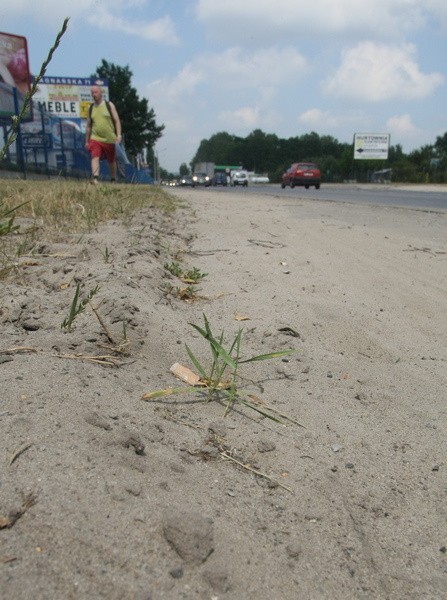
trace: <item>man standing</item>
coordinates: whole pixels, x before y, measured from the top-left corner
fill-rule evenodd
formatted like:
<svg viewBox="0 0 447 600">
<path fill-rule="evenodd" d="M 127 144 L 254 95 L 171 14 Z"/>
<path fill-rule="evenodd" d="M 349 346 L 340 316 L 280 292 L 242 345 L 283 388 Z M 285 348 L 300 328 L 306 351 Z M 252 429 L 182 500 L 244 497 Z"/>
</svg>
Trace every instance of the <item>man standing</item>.
<svg viewBox="0 0 447 600">
<path fill-rule="evenodd" d="M 102 90 L 98 85 L 92 85 L 91 92 L 94 101 L 89 110 L 86 128 L 85 148 L 90 152 L 91 158 L 92 183 L 97 184 L 100 170 L 100 159 L 107 159 L 109 166 L 111 179 L 112 183 L 116 181 L 116 159 L 115 142 L 121 143 L 121 122 L 115 107 L 113 103 L 104 101 Z"/>
</svg>

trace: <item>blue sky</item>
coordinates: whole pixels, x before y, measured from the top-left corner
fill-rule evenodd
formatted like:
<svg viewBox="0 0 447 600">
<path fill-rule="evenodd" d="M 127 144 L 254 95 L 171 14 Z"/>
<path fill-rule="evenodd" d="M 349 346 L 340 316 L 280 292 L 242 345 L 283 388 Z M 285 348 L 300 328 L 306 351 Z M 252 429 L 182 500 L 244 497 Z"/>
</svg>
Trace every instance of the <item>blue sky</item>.
<svg viewBox="0 0 447 600">
<path fill-rule="evenodd" d="M 32 72 L 37 73 L 65 17 L 70 17 L 69 27 L 47 71 L 48 76 L 90 77 L 103 58 L 119 66 L 128 66 L 133 73 L 132 84 L 155 111 L 158 123 L 165 123 L 166 129 L 157 146 L 160 163 L 166 170 L 177 171 L 182 162 L 190 163 L 201 140 L 221 131 L 244 137 L 256 128 L 286 138 L 314 131 L 321 135 L 331 135 L 343 142 L 351 142 L 355 132 L 390 133 L 392 145 L 401 144 L 405 152 L 432 143 L 447 130 L 447 0 L 244 0 L 4 0 L 0 8 L 0 30 L 27 37 Z"/>
</svg>

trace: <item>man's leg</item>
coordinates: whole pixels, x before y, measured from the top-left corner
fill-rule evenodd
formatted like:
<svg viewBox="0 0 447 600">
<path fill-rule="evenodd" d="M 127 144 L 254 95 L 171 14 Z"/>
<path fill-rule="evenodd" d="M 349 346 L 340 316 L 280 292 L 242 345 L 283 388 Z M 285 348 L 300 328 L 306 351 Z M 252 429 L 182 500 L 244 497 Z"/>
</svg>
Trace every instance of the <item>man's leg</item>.
<svg viewBox="0 0 447 600">
<path fill-rule="evenodd" d="M 100 168 L 100 158 L 95 156 L 93 156 L 91 160 L 91 167 L 93 180 L 96 181 L 98 180 Z"/>
<path fill-rule="evenodd" d="M 114 159 L 114 161 L 109 163 L 109 167 L 110 171 L 111 181 L 116 181 L 116 162 Z"/>
</svg>

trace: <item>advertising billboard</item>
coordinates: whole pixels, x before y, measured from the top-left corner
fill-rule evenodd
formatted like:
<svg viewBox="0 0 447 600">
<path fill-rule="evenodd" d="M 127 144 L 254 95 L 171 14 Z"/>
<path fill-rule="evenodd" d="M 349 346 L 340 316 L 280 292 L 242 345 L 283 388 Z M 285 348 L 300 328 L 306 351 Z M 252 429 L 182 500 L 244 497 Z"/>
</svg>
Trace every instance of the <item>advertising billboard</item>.
<svg viewBox="0 0 447 600">
<path fill-rule="evenodd" d="M 4 120 L 9 119 L 17 113 L 17 109 L 21 110 L 25 96 L 30 91 L 30 73 L 27 42 L 26 37 L 0 32 L 0 119 Z M 30 113 L 26 116 L 31 117 Z"/>
<path fill-rule="evenodd" d="M 81 77 L 44 76 L 39 82 L 37 91 L 33 98 L 39 108 L 55 117 L 63 118 L 77 124 L 81 129 L 85 130 L 85 124 L 88 114 L 88 109 L 92 101 L 91 90 L 92 85 L 99 85 L 103 90 L 103 96 L 105 100 L 109 100 L 108 87 L 108 81 L 89 77 L 85 78 Z"/>
<path fill-rule="evenodd" d="M 356 133 L 354 136 L 354 159 L 364 159 L 362 160 L 379 159 L 385 160 L 388 158 L 388 154 L 390 141 L 390 134 L 386 133 Z"/>
</svg>

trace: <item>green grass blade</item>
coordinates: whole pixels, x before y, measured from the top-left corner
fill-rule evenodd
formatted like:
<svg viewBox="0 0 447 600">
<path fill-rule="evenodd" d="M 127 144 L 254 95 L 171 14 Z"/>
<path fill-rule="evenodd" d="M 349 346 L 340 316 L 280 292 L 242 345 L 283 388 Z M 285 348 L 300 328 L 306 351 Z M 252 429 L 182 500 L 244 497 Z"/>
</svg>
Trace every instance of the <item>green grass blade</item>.
<svg viewBox="0 0 447 600">
<path fill-rule="evenodd" d="M 207 333 L 210 337 L 214 337 L 212 333 L 210 325 L 208 320 L 205 314 L 203 313 L 204 320 L 205 326 L 205 330 L 206 328 Z"/>
<path fill-rule="evenodd" d="M 210 344 L 214 358 L 215 360 L 219 358 L 225 362 L 229 366 L 234 369 L 237 366 L 235 361 L 231 357 L 228 353 L 223 347 L 213 336 L 210 328 L 205 316 L 206 326 L 205 330 L 197 325 L 192 323 L 189 324 L 198 331 Z"/>
<path fill-rule="evenodd" d="M 80 293 L 80 285 L 78 282 L 77 284 L 75 292 L 70 308 L 69 315 L 62 323 L 61 328 L 68 329 L 66 330 L 71 331 L 71 327 L 73 323 L 77 313 L 77 305 Z"/>
<path fill-rule="evenodd" d="M 298 351 L 295 349 L 288 349 L 290 350 L 279 351 L 265 354 L 252 357 L 248 359 L 238 361 L 241 363 L 245 363 L 258 361 L 271 359 L 290 355 Z"/>
<path fill-rule="evenodd" d="M 29 203 L 31 201 L 29 200 L 28 200 L 8 210 L 7 212 L 0 214 L 0 218 L 4 218 L 16 211 L 23 206 Z"/>
<path fill-rule="evenodd" d="M 195 324 L 191 323 L 188 323 L 195 329 L 199 332 L 202 337 L 210 343 L 210 346 L 213 358 L 213 363 L 217 362 L 218 356 L 218 355 L 211 341 L 213 338 L 210 330 L 207 330 L 209 331 L 203 329 L 199 326 Z"/>
<path fill-rule="evenodd" d="M 209 340 L 211 344 L 217 353 L 219 357 L 225 364 L 234 369 L 237 369 L 237 364 L 234 360 L 223 347 L 218 341 L 214 339 Z"/>
<path fill-rule="evenodd" d="M 285 425 L 285 423 L 279 418 L 269 412 L 263 409 L 248 401 L 243 398 L 237 393 L 237 399 L 240 403 L 257 412 L 263 416 L 280 424 Z"/>
<path fill-rule="evenodd" d="M 240 346 L 242 333 L 242 329 L 239 329 L 239 330 L 231 346 L 229 354 L 231 355 L 234 349 L 236 348 L 236 356 L 238 359 L 240 351 Z"/>
<path fill-rule="evenodd" d="M 194 365 L 200 374 L 204 379 L 207 379 L 208 377 L 207 373 L 186 343 L 185 345 L 186 349 L 189 356 Z"/>
<path fill-rule="evenodd" d="M 194 328 L 206 339 L 208 339 L 208 335 L 209 335 L 204 329 L 197 325 L 192 323 L 189 323 L 189 326 L 190 325 Z"/>
</svg>

